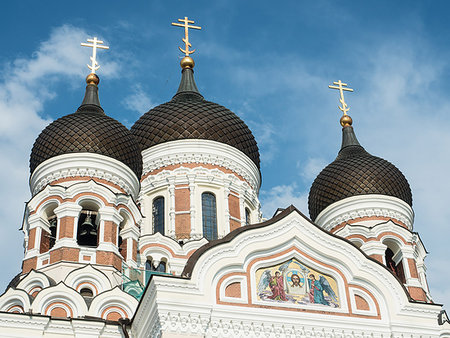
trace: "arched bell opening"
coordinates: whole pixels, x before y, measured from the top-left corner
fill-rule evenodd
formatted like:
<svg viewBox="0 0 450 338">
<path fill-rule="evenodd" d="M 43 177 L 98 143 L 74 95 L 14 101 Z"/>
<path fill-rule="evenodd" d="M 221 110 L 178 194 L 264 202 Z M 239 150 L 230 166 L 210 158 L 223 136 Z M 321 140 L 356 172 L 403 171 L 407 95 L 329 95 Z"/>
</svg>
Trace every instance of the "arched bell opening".
<svg viewBox="0 0 450 338">
<path fill-rule="evenodd" d="M 97 247 L 98 245 L 99 216 L 98 210 L 99 208 L 97 204 L 89 201 L 84 201 L 86 202 L 81 203 L 82 209 L 78 218 L 77 233 L 77 241 L 78 245 L 82 246 Z"/>
<path fill-rule="evenodd" d="M 58 203 L 52 203 L 44 208 L 41 216 L 48 227 L 48 232 L 46 228 L 42 228 L 40 246 L 40 253 L 44 253 L 49 251 L 54 246 L 56 242 L 57 230 L 57 217 L 53 211 L 58 207 Z"/>
<path fill-rule="evenodd" d="M 400 281 L 404 284 L 406 283 L 404 268 L 403 263 L 403 257 L 400 246 L 395 241 L 391 240 L 387 240 L 383 242 L 387 247 L 385 251 L 385 263 L 388 269 L 394 273 L 398 277 Z"/>
</svg>

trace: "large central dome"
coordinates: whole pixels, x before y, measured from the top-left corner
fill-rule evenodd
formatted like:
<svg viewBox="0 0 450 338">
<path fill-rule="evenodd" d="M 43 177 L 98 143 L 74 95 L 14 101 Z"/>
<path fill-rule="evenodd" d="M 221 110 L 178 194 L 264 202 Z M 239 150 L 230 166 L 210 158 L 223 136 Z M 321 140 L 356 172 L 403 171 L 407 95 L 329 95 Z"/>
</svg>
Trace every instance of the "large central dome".
<svg viewBox="0 0 450 338">
<path fill-rule="evenodd" d="M 132 127 L 131 131 L 138 141 L 143 151 L 144 150 L 160 143 L 184 139 L 202 139 L 215 141 L 227 144 L 241 151 L 251 159 L 259 169 L 260 161 L 258 147 L 254 137 L 245 123 L 234 113 L 228 109 L 218 104 L 205 100 L 196 87 L 193 77 L 193 71 L 190 67 L 182 70 L 182 79 L 177 93 L 172 100 L 156 107 L 144 114 Z"/>
</svg>

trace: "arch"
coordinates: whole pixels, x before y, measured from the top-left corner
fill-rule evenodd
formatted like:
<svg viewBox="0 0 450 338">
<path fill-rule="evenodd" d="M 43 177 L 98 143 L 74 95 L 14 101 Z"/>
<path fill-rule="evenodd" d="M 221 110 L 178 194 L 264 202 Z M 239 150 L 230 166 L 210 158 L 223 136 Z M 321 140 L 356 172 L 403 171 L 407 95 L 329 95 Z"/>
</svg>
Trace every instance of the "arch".
<svg viewBox="0 0 450 338">
<path fill-rule="evenodd" d="M 49 251 L 55 245 L 57 233 L 58 220 L 56 215 L 53 211 L 60 205 L 55 200 L 51 200 L 42 207 L 41 216 L 51 232 L 47 232 L 43 227 L 41 233 L 40 246 L 40 253 L 44 253 Z"/>
<path fill-rule="evenodd" d="M 361 248 L 364 243 L 365 243 L 363 239 L 355 237 L 351 238 L 349 238 L 350 242 L 351 242 L 356 246 L 359 248 Z"/>
<path fill-rule="evenodd" d="M 87 197 L 77 201 L 77 203 L 83 208 L 80 212 L 78 217 L 77 228 L 77 242 L 79 246 L 98 247 L 99 223 L 100 218 L 98 212 L 102 205 L 99 201 L 94 198 L 90 196 L 84 196 Z"/>
<path fill-rule="evenodd" d="M 202 220 L 203 236 L 210 241 L 218 238 L 217 216 L 217 212 L 216 197 L 212 192 L 205 192 L 201 194 L 202 200 Z"/>
<path fill-rule="evenodd" d="M 101 318 L 106 320 L 117 321 L 121 318 L 126 318 L 128 317 L 126 313 L 121 307 L 117 306 L 111 306 L 102 311 Z"/>
<path fill-rule="evenodd" d="M 148 257 L 145 264 L 145 285 L 147 284 L 152 274 L 162 273 L 166 273 L 168 269 L 168 261 L 166 257 L 157 259 L 152 259 L 152 257 Z"/>
<path fill-rule="evenodd" d="M 157 233 L 158 232 L 164 235 L 165 231 L 165 200 L 163 196 L 158 196 L 153 199 L 152 204 L 152 215 L 153 233 Z"/>
<path fill-rule="evenodd" d="M 39 291 L 48 287 L 52 284 L 49 279 L 44 273 L 32 270 L 17 284 L 17 289 L 21 289 L 32 296 L 36 296 L 36 291 Z"/>
<path fill-rule="evenodd" d="M 127 256 L 127 241 L 123 239 L 123 231 L 125 231 L 130 228 L 134 227 L 134 220 L 132 216 L 128 210 L 124 208 L 120 208 L 119 211 L 119 215 L 124 219 L 120 222 L 118 231 L 117 244 L 119 251 L 120 255 L 126 260 L 130 258 L 128 257 Z"/>
<path fill-rule="evenodd" d="M 106 319 L 109 313 L 119 312 L 121 316 L 127 318 L 131 318 L 138 305 L 138 301 L 134 297 L 123 291 L 119 287 L 115 287 L 114 289 L 104 292 L 96 296 L 93 300 L 90 306 L 88 315 L 92 316 L 101 317 Z"/>
<path fill-rule="evenodd" d="M 404 285 L 406 282 L 403 260 L 402 248 L 403 244 L 398 238 L 393 236 L 383 238 L 382 243 L 387 247 L 385 251 L 384 259 L 387 268 L 395 274 Z"/>
<path fill-rule="evenodd" d="M 61 282 L 58 285 L 44 289 L 38 294 L 32 304 L 32 309 L 33 313 L 38 313 L 46 315 L 53 315 L 57 316 L 64 315 L 63 311 L 65 311 L 66 315 L 72 318 L 80 317 L 86 315 L 87 311 L 88 311 L 86 303 L 81 295 L 73 289 Z"/>
<path fill-rule="evenodd" d="M 86 265 L 86 266 L 79 269 L 74 270 L 68 274 L 64 281 L 68 286 L 74 288 L 78 293 L 84 288 L 90 289 L 94 297 L 95 296 L 106 290 L 110 289 L 112 285 L 110 281 L 104 273 L 90 265 Z"/>
<path fill-rule="evenodd" d="M 72 307 L 68 304 L 62 301 L 55 301 L 55 302 L 48 304 L 42 313 L 42 314 L 54 317 L 58 317 L 63 318 L 67 317 L 74 318 L 74 313 Z"/>
<path fill-rule="evenodd" d="M 30 297 L 26 291 L 17 289 L 9 288 L 0 298 L 0 311 L 19 313 L 27 312 L 30 307 Z"/>
</svg>

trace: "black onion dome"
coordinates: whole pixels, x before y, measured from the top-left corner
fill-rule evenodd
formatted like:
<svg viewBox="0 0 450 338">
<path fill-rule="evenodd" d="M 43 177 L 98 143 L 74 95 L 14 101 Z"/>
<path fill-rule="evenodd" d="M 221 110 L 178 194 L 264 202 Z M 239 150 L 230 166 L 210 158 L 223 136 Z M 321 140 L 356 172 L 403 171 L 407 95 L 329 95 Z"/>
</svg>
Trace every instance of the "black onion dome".
<svg viewBox="0 0 450 338">
<path fill-rule="evenodd" d="M 94 84 L 88 84 L 86 88 L 86 94 L 82 104 L 76 112 L 58 119 L 47 126 L 41 133 L 36 140 L 33 146 L 30 158 L 30 172 L 33 173 L 37 166 L 48 159 L 60 155 L 71 153 L 89 152 L 104 155 L 115 159 L 125 164 L 140 178 L 142 171 L 142 159 L 139 145 L 129 130 L 119 122 L 112 118 L 104 114 L 98 99 L 98 87 Z"/>
<path fill-rule="evenodd" d="M 188 68 L 182 70 L 182 79 L 177 93 L 172 100 L 156 107 L 146 113 L 132 126 L 131 131 L 138 141 L 142 150 L 165 142 L 186 139 L 203 139 L 215 141 L 227 144 L 241 151 L 249 157 L 259 169 L 260 163 L 258 146 L 253 135 L 248 127 L 238 116 L 228 109 L 218 104 L 205 100 L 198 91 L 194 81 L 192 69 Z"/>
<path fill-rule="evenodd" d="M 358 142 L 351 126 L 343 127 L 343 137 L 342 146 L 335 161 L 334 161 L 322 170 L 313 183 L 310 190 L 308 203 L 310 216 L 313 221 L 328 206 L 338 201 L 352 196 L 372 194 L 378 194 L 396 197 L 402 200 L 412 207 L 412 196 L 410 187 L 408 181 L 399 169 L 389 162 L 379 157 L 374 156 L 368 153 Z"/>
</svg>

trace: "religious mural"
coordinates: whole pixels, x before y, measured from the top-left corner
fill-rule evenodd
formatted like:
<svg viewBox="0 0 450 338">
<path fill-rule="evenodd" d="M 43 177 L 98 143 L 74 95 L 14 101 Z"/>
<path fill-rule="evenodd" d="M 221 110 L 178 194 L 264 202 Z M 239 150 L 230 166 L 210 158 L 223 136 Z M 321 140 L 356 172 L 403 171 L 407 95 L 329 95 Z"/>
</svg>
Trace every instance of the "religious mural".
<svg viewBox="0 0 450 338">
<path fill-rule="evenodd" d="M 306 305 L 313 304 L 319 304 L 335 308 L 340 306 L 339 296 L 338 295 L 337 284 L 334 278 L 313 269 L 303 264 L 295 259 L 291 259 L 283 263 L 269 267 L 261 268 L 256 271 L 256 280 L 258 287 L 258 299 L 263 301 Z"/>
</svg>

